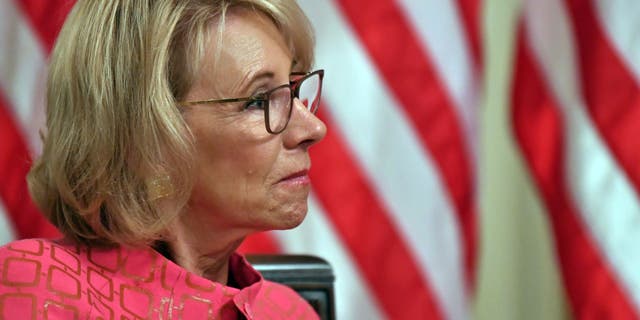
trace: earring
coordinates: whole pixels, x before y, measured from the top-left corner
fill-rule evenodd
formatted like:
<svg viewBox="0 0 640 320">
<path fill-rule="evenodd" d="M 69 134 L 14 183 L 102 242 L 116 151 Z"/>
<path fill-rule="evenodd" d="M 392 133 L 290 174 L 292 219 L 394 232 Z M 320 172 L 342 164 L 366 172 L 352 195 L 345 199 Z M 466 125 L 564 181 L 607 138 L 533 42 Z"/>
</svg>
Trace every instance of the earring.
<svg viewBox="0 0 640 320">
<path fill-rule="evenodd" d="M 150 201 L 154 201 L 168 196 L 172 194 L 174 190 L 173 185 L 171 181 L 171 177 L 168 175 L 161 175 L 147 181 L 146 183 L 147 193 Z"/>
</svg>

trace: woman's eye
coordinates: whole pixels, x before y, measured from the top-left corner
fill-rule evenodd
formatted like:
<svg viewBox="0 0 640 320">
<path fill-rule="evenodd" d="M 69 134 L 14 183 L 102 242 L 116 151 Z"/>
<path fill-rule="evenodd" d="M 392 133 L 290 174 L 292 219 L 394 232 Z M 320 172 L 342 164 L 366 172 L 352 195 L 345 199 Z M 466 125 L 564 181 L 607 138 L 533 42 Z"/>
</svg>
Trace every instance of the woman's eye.
<svg viewBox="0 0 640 320">
<path fill-rule="evenodd" d="M 267 106 L 267 100 L 261 99 L 254 99 L 256 100 L 252 100 L 246 103 L 244 107 L 245 110 L 257 109 L 264 110 Z"/>
</svg>

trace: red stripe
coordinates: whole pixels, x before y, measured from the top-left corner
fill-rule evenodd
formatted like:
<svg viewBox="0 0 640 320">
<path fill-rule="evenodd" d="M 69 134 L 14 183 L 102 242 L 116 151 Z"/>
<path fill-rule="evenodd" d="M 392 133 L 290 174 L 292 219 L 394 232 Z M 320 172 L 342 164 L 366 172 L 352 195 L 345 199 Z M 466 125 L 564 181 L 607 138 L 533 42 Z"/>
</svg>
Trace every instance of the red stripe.
<svg viewBox="0 0 640 320">
<path fill-rule="evenodd" d="M 476 66 L 482 66 L 481 36 L 481 24 L 480 18 L 482 17 L 481 12 L 481 5 L 480 0 L 457 0 L 460 13 L 464 27 L 473 59 Z"/>
<path fill-rule="evenodd" d="M 632 319 L 637 317 L 608 267 L 601 257 L 584 225 L 576 208 L 570 197 L 565 179 L 567 175 L 564 168 L 565 149 L 563 117 L 554 99 L 542 80 L 540 72 L 524 42 L 524 34 L 521 29 L 519 40 L 512 95 L 512 115 L 515 134 L 547 207 L 552 224 L 564 280 L 574 314 L 576 319 Z"/>
<path fill-rule="evenodd" d="M 17 0 L 17 3 L 27 17 L 39 38 L 46 52 L 49 53 L 53 47 L 55 40 L 64 22 L 65 18 L 75 2 L 72 0 L 41 1 L 43 0 Z"/>
<path fill-rule="evenodd" d="M 472 283 L 474 278 L 476 258 L 476 222 L 473 180 L 460 123 L 453 104 L 429 60 L 426 53 L 422 51 L 419 39 L 408 24 L 394 1 L 390 0 L 369 1 L 365 0 L 341 0 L 339 2 L 364 46 L 379 69 L 387 84 L 401 104 L 404 111 L 408 116 L 426 148 L 435 161 L 454 204 L 463 239 L 467 280 Z"/>
<path fill-rule="evenodd" d="M 18 238 L 48 237 L 57 237 L 59 234 L 53 226 L 41 215 L 29 196 L 25 177 L 31 165 L 31 161 L 25 141 L 14 121 L 4 95 L 0 92 L 0 176 L 4 180 L 0 184 L 0 196 L 9 216 L 10 220 L 13 224 L 14 230 Z"/>
<path fill-rule="evenodd" d="M 616 159 L 628 176 L 638 194 L 640 191 L 640 148 L 637 141 L 640 136 L 640 90 L 635 79 L 607 37 L 594 13 L 594 9 L 591 1 L 580 1 L 566 1 L 571 16 L 579 50 L 579 59 L 582 84 L 582 93 L 586 100 L 591 117 Z"/>
<path fill-rule="evenodd" d="M 325 139 L 311 149 L 313 163 L 310 175 L 314 191 L 345 246 L 352 255 L 366 281 L 372 289 L 374 295 L 388 317 L 392 319 L 443 319 L 442 314 L 416 263 L 401 234 L 396 228 L 387 209 L 377 198 L 368 181 L 355 162 L 353 157 L 338 136 L 337 129 L 325 115 L 321 114 L 329 129 Z"/>
<path fill-rule="evenodd" d="M 0 186 L 0 194 L 14 226 L 17 238 L 48 237 L 58 237 L 59 233 L 39 212 L 31 200 L 27 189 L 25 177 L 31 162 L 28 149 L 19 129 L 14 122 L 6 97 L 0 96 L 0 136 L 2 140 L 0 146 L 0 175 L 5 180 Z M 64 19 L 71 7 L 72 1 L 53 1 L 21 0 L 16 2 L 27 17 L 47 52 L 51 50 L 55 39 Z"/>
<path fill-rule="evenodd" d="M 270 254 L 283 252 L 279 244 L 272 233 L 268 232 L 261 232 L 247 237 L 238 250 L 239 252 L 244 253 L 251 253 Z"/>
</svg>

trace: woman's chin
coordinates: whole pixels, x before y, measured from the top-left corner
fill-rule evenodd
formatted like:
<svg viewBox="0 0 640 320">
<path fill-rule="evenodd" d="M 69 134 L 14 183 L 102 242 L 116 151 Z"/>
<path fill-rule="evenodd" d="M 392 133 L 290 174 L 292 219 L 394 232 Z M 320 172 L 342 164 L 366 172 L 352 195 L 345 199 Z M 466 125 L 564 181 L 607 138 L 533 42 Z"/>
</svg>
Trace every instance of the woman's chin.
<svg viewBox="0 0 640 320">
<path fill-rule="evenodd" d="M 304 203 L 296 204 L 295 207 L 291 207 L 286 210 L 281 211 L 274 215 L 275 219 L 274 218 L 272 229 L 277 230 L 286 230 L 294 228 L 300 225 L 304 220 L 306 216 L 308 209 L 306 201 Z"/>
</svg>

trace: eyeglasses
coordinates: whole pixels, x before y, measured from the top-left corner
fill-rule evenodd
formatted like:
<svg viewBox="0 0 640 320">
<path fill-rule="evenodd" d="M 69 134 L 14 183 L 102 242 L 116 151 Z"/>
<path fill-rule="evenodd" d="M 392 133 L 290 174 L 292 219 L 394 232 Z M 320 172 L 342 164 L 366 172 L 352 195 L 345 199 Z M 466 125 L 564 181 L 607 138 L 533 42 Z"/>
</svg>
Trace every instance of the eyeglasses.
<svg viewBox="0 0 640 320">
<path fill-rule="evenodd" d="M 180 102 L 180 106 L 187 106 L 204 104 L 229 103 L 246 101 L 245 108 L 260 108 L 264 110 L 264 115 L 266 130 L 271 134 L 277 134 L 282 132 L 287 126 L 291 116 L 294 98 L 298 99 L 311 113 L 315 114 L 319 106 L 321 94 L 324 70 L 320 69 L 309 73 L 295 72 L 290 74 L 290 80 L 289 84 L 280 85 L 266 92 L 249 97 L 238 98 L 216 99 Z"/>
</svg>

